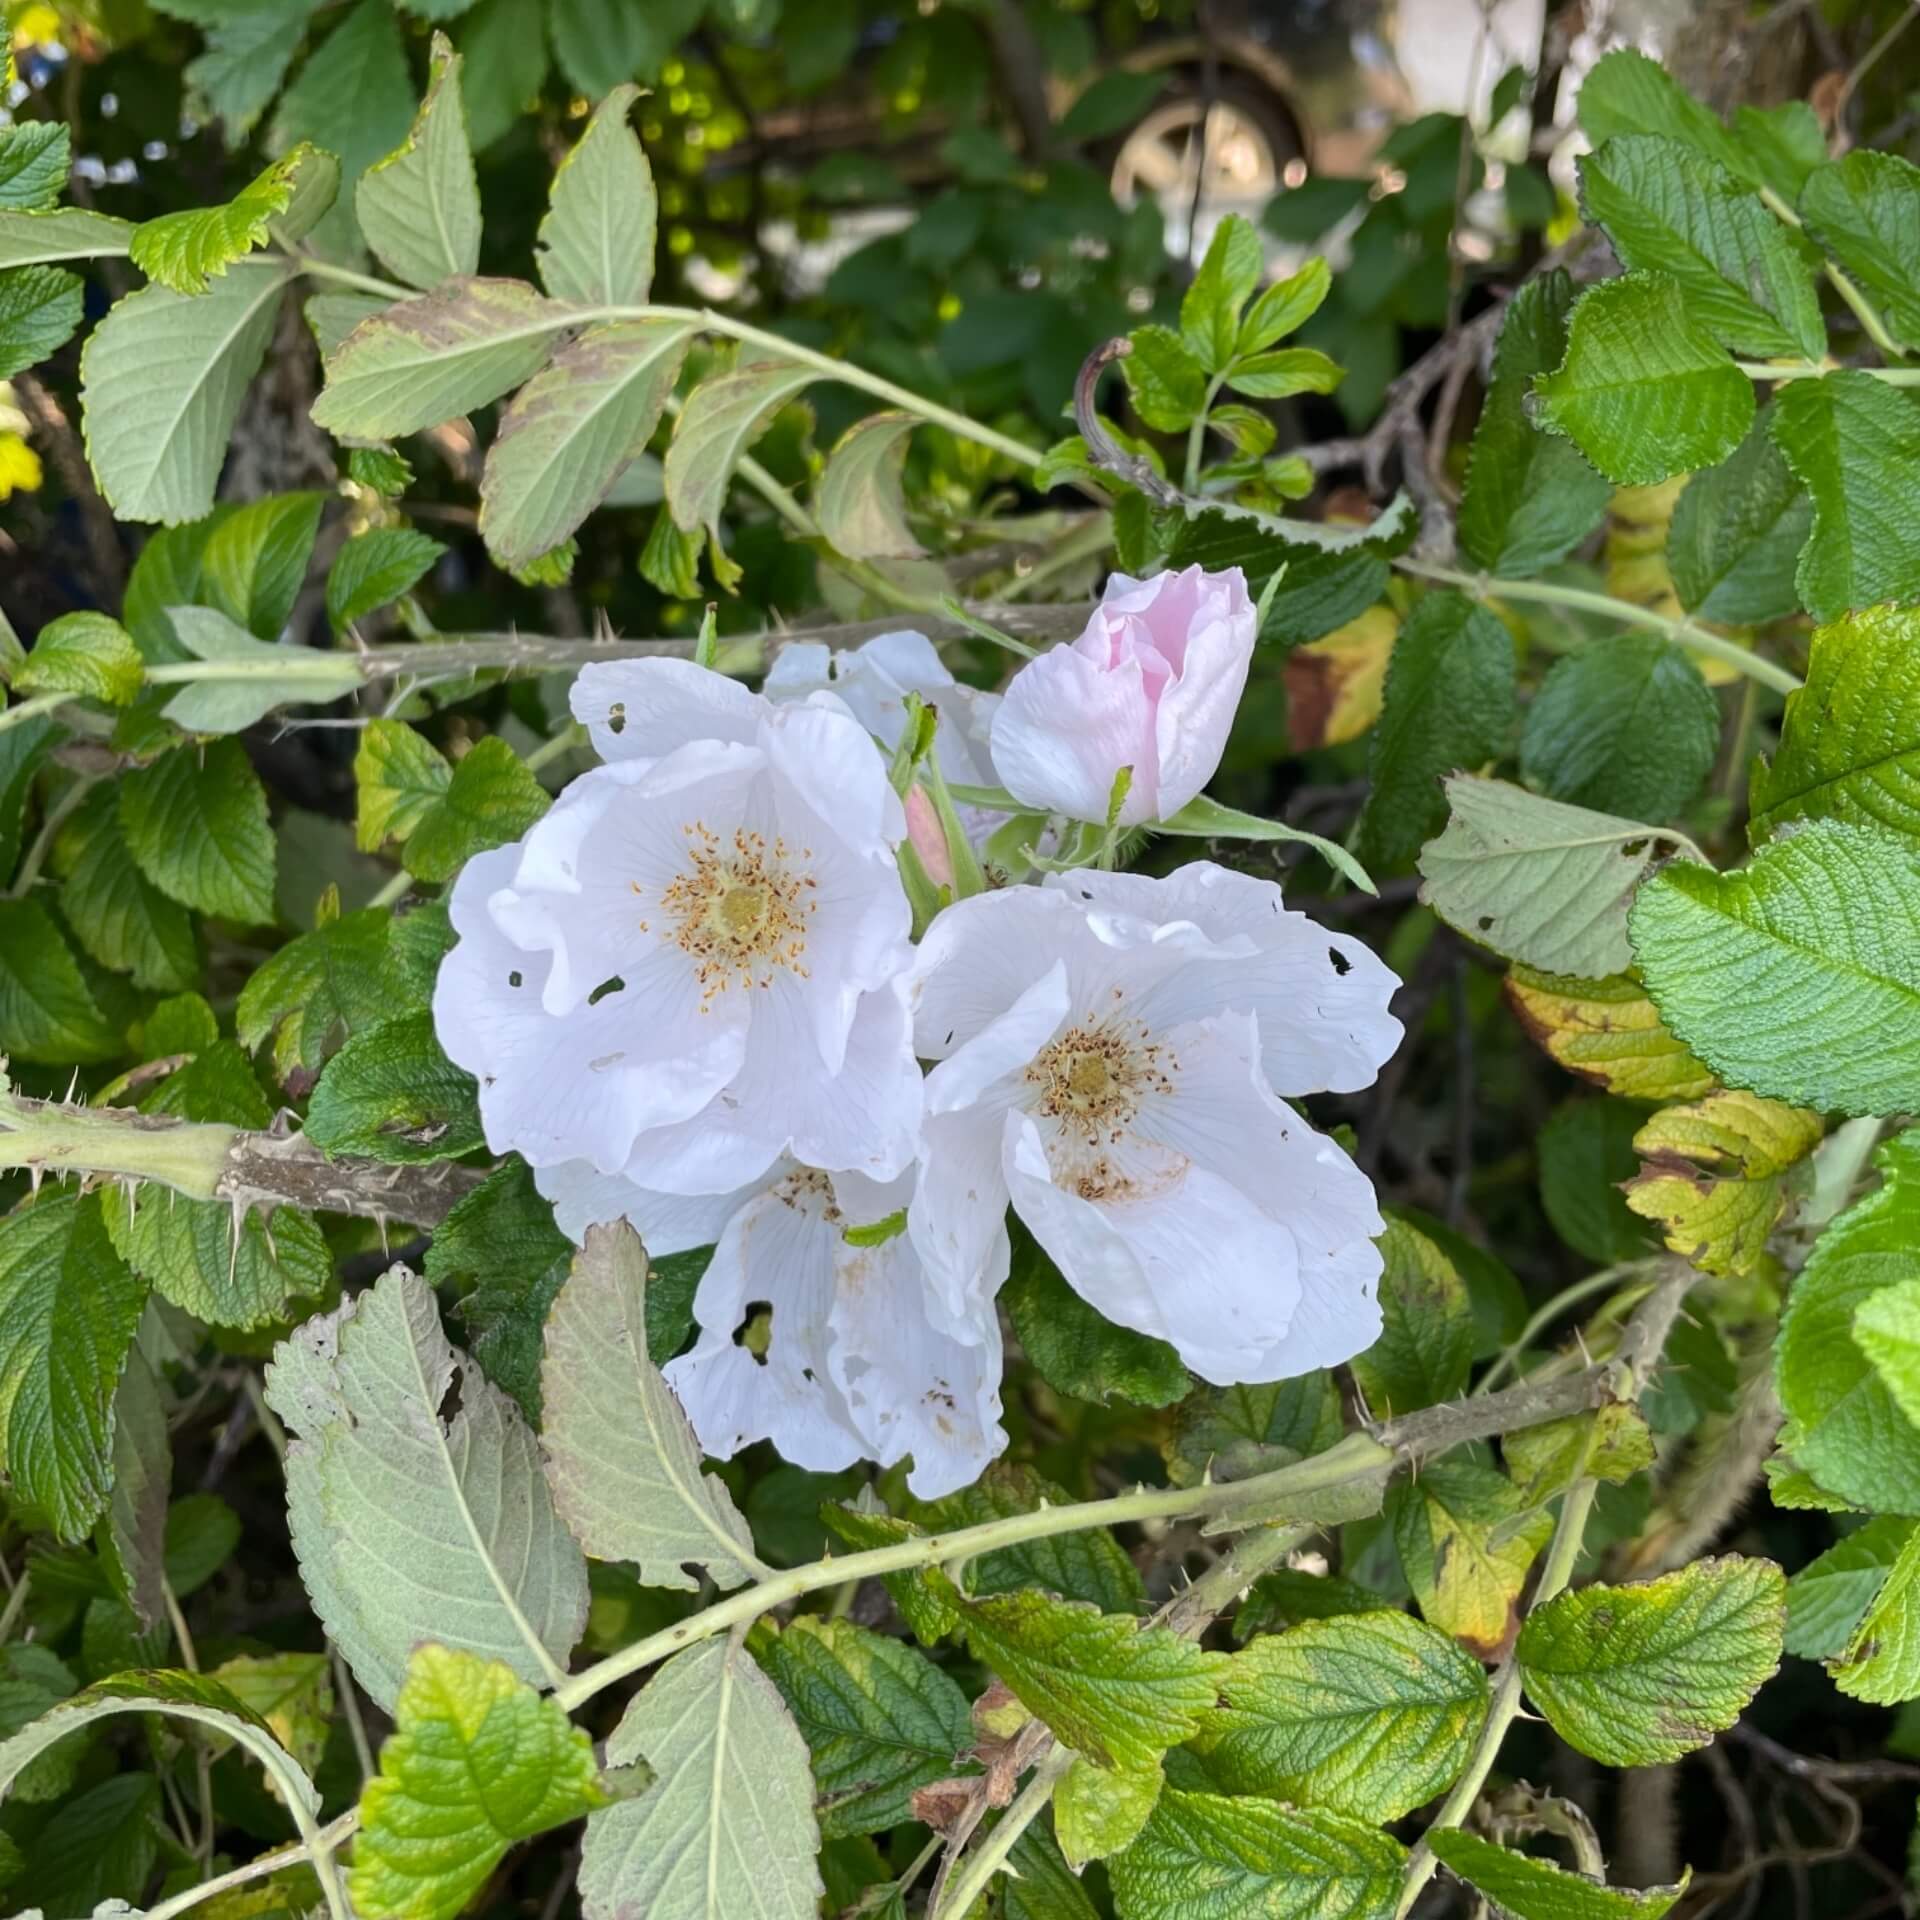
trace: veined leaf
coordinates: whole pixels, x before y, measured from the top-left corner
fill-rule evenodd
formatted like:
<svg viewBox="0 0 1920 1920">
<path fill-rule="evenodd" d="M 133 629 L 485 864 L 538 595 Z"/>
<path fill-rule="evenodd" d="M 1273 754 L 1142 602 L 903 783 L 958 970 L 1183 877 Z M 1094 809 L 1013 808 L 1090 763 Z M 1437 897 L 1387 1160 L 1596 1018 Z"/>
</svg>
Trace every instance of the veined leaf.
<svg viewBox="0 0 1920 1920">
<path fill-rule="evenodd" d="M 1752 385 L 1690 311 L 1679 284 L 1662 274 L 1632 273 L 1589 288 L 1572 310 L 1567 357 L 1560 368 L 1535 380 L 1537 417 L 1548 429 L 1571 438 L 1602 473 L 1618 484 L 1647 484 L 1718 463 L 1734 451 L 1750 429 L 1756 409 Z"/>
<path fill-rule="evenodd" d="M 226 738 L 203 747 L 180 747 L 120 779 L 118 791 L 122 829 L 139 868 L 162 892 L 185 905 L 247 925 L 269 925 L 274 918 L 275 841 L 268 821 L 265 791 L 239 742 Z"/>
<path fill-rule="evenodd" d="M 1446 830 L 1420 852 L 1421 899 L 1457 930 L 1512 959 L 1545 971 L 1597 978 L 1624 971 L 1634 958 L 1627 936 L 1628 910 L 1637 888 L 1670 836 L 1651 826 L 1550 800 L 1508 783 L 1457 774 L 1444 783 L 1450 812 Z"/>
<path fill-rule="evenodd" d="M 543 1441 L 554 1503 L 582 1546 L 597 1559 L 636 1562 L 644 1585 L 691 1590 L 698 1584 L 686 1566 L 701 1567 L 724 1589 L 767 1573 L 753 1552 L 751 1535 L 722 1482 L 702 1472 L 700 1447 L 685 1415 L 647 1352 L 645 1302 L 648 1261 L 638 1236 L 625 1222 L 592 1228 L 548 1317 L 542 1378 Z"/>
<path fill-rule="evenodd" d="M 1610 1766 L 1666 1764 L 1699 1747 L 1733 1724 L 1780 1662 L 1785 1619 L 1785 1579 L 1773 1562 L 1730 1556 L 1703 1560 L 1653 1580 L 1616 1587 L 1597 1583 L 1558 1596 L 1529 1614 L 1516 1647 L 1526 1691 L 1569 1745 Z"/>
<path fill-rule="evenodd" d="M 1651 994 L 1672 1031 L 1727 1083 L 1797 1105 L 1862 1114 L 1899 1112 L 1920 1105 L 1920 854 L 1908 842 L 1837 820 L 1821 820 L 1761 847 L 1745 868 L 1724 874 L 1690 863 L 1674 863 L 1648 882 L 1633 905 L 1630 926 L 1634 952 Z"/>
<path fill-rule="evenodd" d="M 124 519 L 175 524 L 200 518 L 212 510 L 214 490 L 245 392 L 264 355 L 290 268 L 280 261 L 239 261 L 204 294 L 190 296 L 152 285 L 121 300 L 90 335 L 81 361 L 83 422 L 88 454 L 104 495 Z"/>
<path fill-rule="evenodd" d="M 1888 1706 L 1920 1696 L 1920 1534 L 1909 1530 L 1886 1575 L 1841 1652 L 1827 1663 L 1836 1687 L 1849 1696 Z M 1867 1305 L 1878 1308 L 1887 1297 L 1882 1293 Z"/>
<path fill-rule="evenodd" d="M 373 528 L 344 543 L 329 570 L 326 593 L 329 621 L 336 635 L 343 632 L 355 622 L 388 605 L 413 588 L 448 551 L 441 543 L 409 527 Z"/>
<path fill-rule="evenodd" d="M 569 82 L 589 100 L 602 97 L 618 85 L 636 78 L 648 84 L 660 78 L 663 66 L 698 27 L 702 18 L 700 0 L 654 0 L 645 8 L 624 7 L 613 0 L 555 0 L 546 21 L 557 64 Z"/>
<path fill-rule="evenodd" d="M 264 1722 L 277 1742 L 309 1773 L 319 1766 L 326 1748 L 334 1703 L 331 1661 L 325 1653 L 288 1652 L 258 1655 L 237 1655 L 225 1661 L 208 1676 Z"/>
<path fill-rule="evenodd" d="M 363 1790 L 348 1891 L 357 1911 L 369 1915 L 406 1915 L 408 1920 L 452 1920 L 473 1898 L 512 1845 L 606 1804 L 586 1731 L 573 1726 L 561 1706 L 537 1693 L 505 1665 L 459 1650 L 426 1643 L 413 1652 L 394 1710 L 395 1730 L 380 1748 L 379 1773 Z"/>
<path fill-rule="evenodd" d="M 0 272 L 0 380 L 38 365 L 64 346 L 81 324 L 84 288 L 78 277 L 56 267 L 35 265 Z"/>
<path fill-rule="evenodd" d="M 305 139 L 339 156 L 343 178 L 350 183 L 405 135 L 415 104 L 397 12 L 382 0 L 358 0 L 315 48 L 281 98 L 267 138 L 269 147 L 281 151 Z M 342 203 L 329 226 L 344 238 L 355 237 L 348 205 Z"/>
<path fill-rule="evenodd" d="M 274 644 L 256 639 L 221 613 L 207 607 L 182 607 L 169 610 L 174 633 L 189 654 L 205 661 L 231 663 L 240 670 L 232 680 L 213 679 L 185 685 L 168 700 L 162 712 L 183 730 L 203 734 L 232 734 L 251 726 L 272 710 L 297 700 L 324 704 L 365 684 L 357 661 L 349 654 L 330 655 L 312 648 Z"/>
<path fill-rule="evenodd" d="M 716 537 L 731 475 L 742 457 L 782 407 L 820 377 L 812 368 L 782 361 L 757 363 L 703 380 L 687 397 L 664 461 L 665 495 L 676 525 L 689 534 L 705 530 Z"/>
<path fill-rule="evenodd" d="M 380 716 L 363 728 L 354 767 L 357 790 L 356 843 L 363 851 L 376 851 L 389 840 L 404 842 L 425 815 L 446 794 L 453 773 L 444 756 L 417 731 L 405 723 Z"/>
<path fill-rule="evenodd" d="M 129 705 L 139 693 L 143 679 L 143 661 L 132 639 L 118 622 L 97 612 L 79 612 L 60 616 L 41 629 L 30 652 L 12 676 L 14 688 L 27 693 L 53 691 L 75 693 L 117 706 Z"/>
<path fill-rule="evenodd" d="M 1417 1479 L 1397 1487 L 1389 1497 L 1394 1537 L 1403 1570 L 1427 1620 L 1483 1657 L 1494 1657 L 1507 1643 L 1517 1621 L 1516 1602 L 1533 1561 L 1553 1528 L 1549 1513 L 1529 1508 L 1505 1474 L 1471 1461 L 1442 1461 L 1425 1467 Z"/>
<path fill-rule="evenodd" d="M 1593 981 L 1548 974 L 1516 963 L 1507 976 L 1505 995 L 1525 1029 L 1561 1066 L 1623 1098 L 1659 1102 L 1694 1099 L 1714 1090 L 1716 1079 L 1667 1029 L 1641 983 L 1623 974 Z"/>
<path fill-rule="evenodd" d="M 256 969 L 241 992 L 236 1012 L 236 1030 L 241 1043 L 252 1050 L 272 1033 L 274 1070 L 283 1081 L 297 1068 L 316 1072 L 340 1040 L 390 1017 L 401 985 L 389 956 L 387 914 L 365 908 L 340 917 L 290 941 Z"/>
<path fill-rule="evenodd" d="M 330 1153 L 351 1153 L 392 1163 L 419 1164 L 454 1158 L 483 1143 L 474 1078 L 448 1060 L 436 1037 L 430 1011 L 396 1015 L 355 1034 L 330 1061 L 312 1095 L 307 1114 L 306 1137 Z"/>
<path fill-rule="evenodd" d="M 1151 324 L 1135 329 L 1129 336 L 1131 352 L 1119 363 L 1134 410 L 1145 425 L 1161 432 L 1186 431 L 1206 400 L 1207 372 L 1185 341 L 1172 328 Z"/>
<path fill-rule="evenodd" d="M 542 284 L 553 298 L 584 306 L 644 304 L 651 286 L 657 233 L 657 197 L 647 158 L 629 122 L 640 89 L 629 82 L 616 86 L 597 106 L 585 132 L 556 169 L 548 209 L 539 226 L 536 261 Z"/>
<path fill-rule="evenodd" d="M 1083 1757 L 1075 1757 L 1059 1780 L 1053 1799 L 1054 1833 L 1066 1864 L 1078 1872 L 1091 1860 L 1108 1858 L 1132 1844 L 1148 1819 L 1164 1787 L 1164 1769 L 1159 1760 L 1137 1769 L 1098 1768 Z"/>
<path fill-rule="evenodd" d="M 154 281 L 186 296 L 204 294 L 212 279 L 224 276 L 233 264 L 270 242 L 270 221 L 290 210 L 297 195 L 306 203 L 309 227 L 330 204 L 338 187 L 339 163 L 333 155 L 304 142 L 272 163 L 230 202 L 222 206 L 181 211 L 143 222 L 131 235 L 129 250 L 134 263 Z"/>
<path fill-rule="evenodd" d="M 27 213 L 0 210 L 0 268 L 90 260 L 128 255 L 135 228 L 133 223 L 78 208 L 56 208 L 45 212 Z"/>
<path fill-rule="evenodd" d="M 436 33 L 431 47 L 429 85 L 407 140 L 361 175 L 356 192 L 356 210 L 367 241 L 385 265 L 403 281 L 426 290 L 451 277 L 475 274 L 478 265 L 482 215 L 460 88 L 461 59 L 444 35 Z"/>
<path fill-rule="evenodd" d="M 0 1048 L 14 1059 L 48 1066 L 109 1060 L 123 1051 L 125 1037 L 100 1008 L 54 917 L 40 900 L 31 897 L 0 901 Z"/>
<path fill-rule="evenodd" d="M 138 987 L 179 993 L 195 986 L 200 978 L 200 950 L 188 910 L 159 891 L 139 870 L 126 841 L 112 792 L 97 788 L 56 842 L 56 862 L 62 872 L 61 911 L 79 942 L 96 961 L 112 970 L 129 973 Z"/>
<path fill-rule="evenodd" d="M 278 640 L 284 633 L 306 577 L 327 495 L 316 490 L 271 495 L 218 515 L 206 535 L 196 590 L 176 596 L 202 600 L 259 640 Z"/>
<path fill-rule="evenodd" d="M 1784 1650 L 1804 1658 L 1830 1658 L 1842 1653 L 1909 1541 L 1920 1531 L 1920 1522 L 1894 1515 L 1881 1515 L 1871 1519 L 1789 1577 L 1787 1588 L 1788 1615 Z"/>
<path fill-rule="evenodd" d="M 642 1795 L 597 1815 L 586 1832 L 578 1882 L 586 1920 L 613 1920 L 637 1912 L 656 1920 L 727 1920 L 749 1912 L 759 1920 L 815 1920 L 822 1885 L 815 1863 L 820 1837 L 813 1809 L 814 1784 L 805 1742 L 775 1688 L 735 1640 L 715 1637 L 675 1655 L 637 1696 L 606 1746 L 610 1766 L 648 1765 L 654 1782 Z"/>
<path fill-rule="evenodd" d="M 1853 1320 L 1853 1336 L 1908 1421 L 1920 1427 L 1920 1280 L 1901 1280 L 1876 1290 L 1857 1307 Z"/>
<path fill-rule="evenodd" d="M 1447 1635 L 1401 1612 L 1377 1611 L 1342 1619 L 1310 1621 L 1282 1634 L 1264 1636 L 1231 1657 L 1219 1684 L 1223 1704 L 1204 1715 L 1195 1747 L 1207 1760 L 1209 1777 L 1230 1792 L 1260 1794 L 1332 1809 L 1375 1824 L 1394 1820 L 1446 1789 L 1462 1770 L 1487 1707 L 1485 1670 Z"/>
<path fill-rule="evenodd" d="M 1681 606 L 1701 619 L 1732 624 L 1755 624 L 1785 617 L 1798 610 L 1795 568 L 1812 526 L 1813 505 L 1776 446 L 1772 434 L 1772 409 L 1763 410 L 1741 447 L 1724 464 L 1690 478 L 1672 514 L 1666 545 L 1666 561 Z"/>
<path fill-rule="evenodd" d="M 1671 137 L 1745 178 L 1751 163 L 1741 145 L 1708 108 L 1690 96 L 1659 63 L 1636 49 L 1618 49 L 1602 58 L 1585 77 L 1576 103 L 1580 125 L 1595 149 L 1621 136 L 1650 134 Z"/>
<path fill-rule="evenodd" d="M 1354 1373 L 1374 1416 L 1381 1419 L 1439 1403 L 1465 1391 L 1474 1348 L 1473 1315 L 1466 1288 L 1455 1266 L 1432 1240 L 1397 1219 L 1376 1239 L 1385 1263 L 1378 1294 L 1384 1324 L 1373 1346 L 1353 1359 Z"/>
<path fill-rule="evenodd" d="M 370 1696 L 390 1711 L 399 1699 L 409 1653 L 428 1634 L 445 1646 L 499 1660 L 533 1685 L 552 1681 L 579 1636 L 588 1604 L 585 1565 L 548 1498 L 536 1441 L 508 1399 L 470 1367 L 444 1337 L 432 1291 L 401 1267 L 330 1315 L 314 1319 L 277 1347 L 267 1382 L 268 1400 L 290 1430 L 286 1472 L 294 1547 L 316 1611 Z M 447 1419 L 440 1412 L 457 1384 L 457 1410 Z"/>
<path fill-rule="evenodd" d="M 1808 231 L 1865 290 L 1900 341 L 1909 348 L 1920 347 L 1920 170 L 1897 154 L 1858 148 L 1809 174 L 1799 199 L 1799 211 Z"/>
<path fill-rule="evenodd" d="M 1674 1885 L 1636 1890 L 1609 1887 L 1537 1857 L 1516 1853 L 1461 1829 L 1435 1828 L 1428 1843 L 1444 1865 L 1513 1920 L 1663 1920 L 1687 1889 L 1690 1873 Z"/>
<path fill-rule="evenodd" d="M 51 208 L 65 185 L 71 161 L 71 131 L 63 120 L 16 121 L 0 134 L 0 208 L 32 212 Z"/>
<path fill-rule="evenodd" d="M 839 553 L 855 559 L 917 557 L 923 552 L 908 526 L 901 474 L 908 441 L 918 421 L 906 413 L 879 413 L 854 424 L 837 442 L 817 486 L 815 516 L 826 539 Z"/>
<path fill-rule="evenodd" d="M 432 882 L 448 881 L 473 854 L 515 839 L 547 811 L 549 797 L 504 740 L 493 734 L 475 743 L 452 768 L 442 791 L 412 817 L 406 836 L 402 862 L 414 876 Z"/>
<path fill-rule="evenodd" d="M 1245 218 L 1230 214 L 1215 230 L 1206 254 L 1181 300 L 1181 330 L 1187 346 L 1209 373 L 1223 372 L 1235 357 L 1242 309 L 1262 278 L 1264 259 L 1258 233 Z"/>
</svg>

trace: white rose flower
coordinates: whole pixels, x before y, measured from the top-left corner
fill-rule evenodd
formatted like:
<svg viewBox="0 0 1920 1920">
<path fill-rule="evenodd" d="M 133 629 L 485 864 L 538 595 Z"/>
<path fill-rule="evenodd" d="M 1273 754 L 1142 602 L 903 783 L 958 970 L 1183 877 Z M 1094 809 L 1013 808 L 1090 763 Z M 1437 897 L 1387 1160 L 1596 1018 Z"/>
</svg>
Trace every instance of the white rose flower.
<svg viewBox="0 0 1920 1920">
<path fill-rule="evenodd" d="M 588 667 L 575 686 L 574 706 L 610 763 L 578 779 L 520 844 L 470 861 L 450 901 L 458 943 L 435 986 L 435 1021 L 448 1055 L 477 1076 L 488 1144 L 540 1166 L 581 1158 L 608 1175 L 634 1166 L 655 1190 L 724 1193 L 756 1178 L 787 1152 L 810 1165 L 892 1179 L 913 1161 L 923 1090 L 901 989 L 911 919 L 894 860 L 905 818 L 871 738 L 829 697 L 779 708 L 718 675 L 683 662 L 658 660 Z"/>
<path fill-rule="evenodd" d="M 1077 870 L 1034 887 L 977 896 L 942 911 L 922 941 L 912 986 L 918 1054 L 937 1063 L 929 1077 L 922 1168 L 908 1227 L 949 1315 L 963 1316 L 1008 1200 L 1074 1288 L 1108 1319 L 1171 1343 L 1192 1370 L 1215 1384 L 1276 1380 L 1342 1361 L 1372 1344 L 1382 1324 L 1374 1292 L 1382 1262 L 1372 1240 L 1384 1228 L 1370 1183 L 1340 1148 L 1308 1125 L 1282 1097 L 1365 1087 L 1402 1037 L 1388 1004 L 1397 979 L 1366 947 L 1283 908 L 1279 887 L 1202 861 L 1164 879 Z"/>
<path fill-rule="evenodd" d="M 963 1340 L 933 1324 L 926 1278 L 912 1241 L 901 1231 L 871 1247 L 848 1242 L 846 1229 L 884 1221 L 908 1205 L 912 1174 L 884 1184 L 846 1173 L 830 1174 L 782 1162 L 756 1184 L 729 1196 L 692 1198 L 653 1192 L 578 1163 L 536 1172 L 564 1231 L 577 1241 L 597 1222 L 626 1217 L 657 1256 L 716 1242 L 693 1304 L 701 1335 L 691 1350 L 664 1370 L 706 1451 L 722 1458 L 759 1439 L 770 1439 L 784 1459 L 818 1471 L 838 1470 L 864 1458 L 886 1466 L 911 1455 L 910 1488 L 922 1498 L 935 1498 L 970 1483 L 1007 1444 L 1000 1422 L 1001 1339 L 990 1296 L 1005 1275 L 1008 1255 L 1004 1228 L 997 1238 L 998 1270 L 979 1294 Z M 746 1330 L 762 1309 L 770 1314 L 760 1352 L 746 1344 Z"/>
</svg>

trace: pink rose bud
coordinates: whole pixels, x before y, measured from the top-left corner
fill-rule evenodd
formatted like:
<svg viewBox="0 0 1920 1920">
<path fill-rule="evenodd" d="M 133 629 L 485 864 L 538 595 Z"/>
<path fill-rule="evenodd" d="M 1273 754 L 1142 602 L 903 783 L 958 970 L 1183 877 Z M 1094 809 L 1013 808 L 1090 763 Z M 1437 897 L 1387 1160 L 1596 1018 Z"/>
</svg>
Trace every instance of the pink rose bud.
<svg viewBox="0 0 1920 1920">
<path fill-rule="evenodd" d="M 945 833 L 934 805 L 924 788 L 916 782 L 909 790 L 904 801 L 908 839 L 928 876 L 936 886 L 952 887 L 954 883 L 953 867 Z"/>
<path fill-rule="evenodd" d="M 990 752 L 1001 783 L 1020 801 L 1083 821 L 1105 823 L 1116 777 L 1124 766 L 1133 773 L 1117 822 L 1127 826 L 1171 817 L 1201 792 L 1219 764 L 1248 673 L 1257 627 L 1257 616 L 1240 569 L 1212 574 L 1197 566 L 1141 581 L 1115 573 L 1082 636 L 1024 665 L 1009 684 L 993 723 Z"/>
</svg>

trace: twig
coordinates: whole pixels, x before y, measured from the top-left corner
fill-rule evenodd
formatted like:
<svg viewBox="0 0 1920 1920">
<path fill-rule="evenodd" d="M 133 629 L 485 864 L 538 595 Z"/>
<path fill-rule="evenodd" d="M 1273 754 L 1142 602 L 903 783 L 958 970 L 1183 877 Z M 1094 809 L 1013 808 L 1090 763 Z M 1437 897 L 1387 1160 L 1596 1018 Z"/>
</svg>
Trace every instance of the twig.
<svg viewBox="0 0 1920 1920">
<path fill-rule="evenodd" d="M 111 511 L 94 482 L 81 440 L 53 395 L 30 374 L 14 374 L 12 384 L 23 410 L 44 442 L 78 511 L 92 564 L 97 574 L 102 600 L 116 605 L 125 583 L 126 567 L 119 534 Z"/>
</svg>

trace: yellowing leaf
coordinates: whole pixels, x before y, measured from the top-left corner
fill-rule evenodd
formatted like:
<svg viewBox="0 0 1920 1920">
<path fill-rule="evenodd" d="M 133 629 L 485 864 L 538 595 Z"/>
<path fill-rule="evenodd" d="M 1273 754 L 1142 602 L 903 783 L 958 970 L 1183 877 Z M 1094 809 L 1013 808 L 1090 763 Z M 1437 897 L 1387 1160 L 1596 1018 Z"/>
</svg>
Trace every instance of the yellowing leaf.
<svg viewBox="0 0 1920 1920">
<path fill-rule="evenodd" d="M 1764 1254 L 1768 1236 L 1787 1208 L 1790 1172 L 1817 1146 L 1825 1131 L 1819 1115 L 1741 1091 L 1723 1091 L 1692 1105 L 1671 1107 L 1655 1114 L 1633 1139 L 1643 1170 L 1626 1188 L 1627 1203 L 1638 1214 L 1658 1224 L 1669 1248 L 1705 1272 L 1735 1276 L 1751 1272 Z"/>
<path fill-rule="evenodd" d="M 134 263 L 154 281 L 177 292 L 194 296 L 205 292 L 212 278 L 224 276 L 232 264 L 269 242 L 270 220 L 290 210 L 297 194 L 316 203 L 330 203 L 338 184 L 339 166 L 333 156 L 305 143 L 269 166 L 228 204 L 167 214 L 141 224 L 132 234 L 129 250 Z"/>
<path fill-rule="evenodd" d="M 1528 1504 L 1503 1473 L 1467 1461 L 1445 1461 L 1424 1468 L 1415 1480 L 1397 1489 L 1391 1503 L 1395 1541 L 1406 1576 L 1427 1620 L 1460 1640 L 1471 1651 L 1489 1659 L 1502 1652 L 1519 1622 L 1515 1604 L 1534 1559 L 1552 1530 L 1552 1518 L 1545 1510 L 1528 1511 Z"/>
<path fill-rule="evenodd" d="M 1290 650 L 1283 665 L 1290 743 L 1296 752 L 1343 744 L 1364 735 L 1379 718 L 1387 669 L 1400 621 L 1391 608 L 1380 604 L 1322 638 Z"/>
<path fill-rule="evenodd" d="M 1545 973 L 1516 963 L 1504 983 L 1507 998 L 1525 1030 L 1559 1065 L 1623 1098 L 1662 1102 L 1697 1098 L 1715 1089 L 1715 1077 L 1665 1027 L 1652 1000 L 1637 981 L 1625 974 L 1594 980 Z"/>
<path fill-rule="evenodd" d="M 17 432 L 0 432 L 0 502 L 8 499 L 16 492 L 36 492 L 42 484 L 43 472 L 39 456 Z"/>
</svg>

